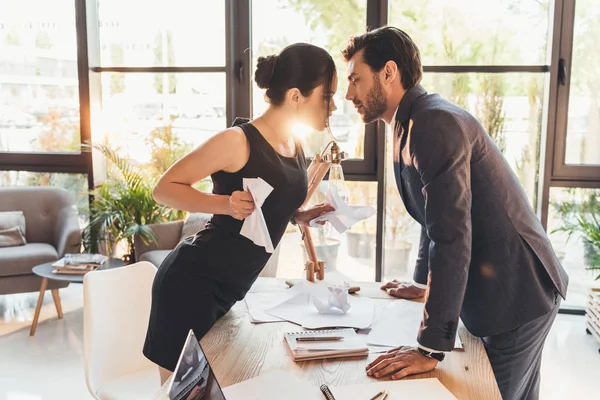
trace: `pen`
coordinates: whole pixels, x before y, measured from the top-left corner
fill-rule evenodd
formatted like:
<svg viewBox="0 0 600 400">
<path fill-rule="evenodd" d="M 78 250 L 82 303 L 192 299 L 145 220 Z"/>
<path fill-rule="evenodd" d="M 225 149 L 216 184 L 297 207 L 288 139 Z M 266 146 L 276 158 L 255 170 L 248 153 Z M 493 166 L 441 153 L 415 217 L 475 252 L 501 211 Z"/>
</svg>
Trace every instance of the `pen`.
<svg viewBox="0 0 600 400">
<path fill-rule="evenodd" d="M 335 400 L 335 398 L 331 392 L 329 388 L 326 384 L 322 384 L 320 387 L 320 389 L 324 395 L 327 400 Z"/>
<path fill-rule="evenodd" d="M 389 393 L 389 392 L 386 391 L 384 395 L 381 399 L 381 400 L 385 400 L 387 397 Z"/>
<path fill-rule="evenodd" d="M 385 390 L 381 390 L 381 391 L 371 398 L 368 400 L 374 400 L 376 399 L 383 394 L 384 394 Z"/>
<path fill-rule="evenodd" d="M 341 336 L 317 336 L 315 337 L 298 337 L 297 336 L 296 341 L 300 342 L 303 341 L 334 341 L 341 340 L 344 338 Z"/>
</svg>

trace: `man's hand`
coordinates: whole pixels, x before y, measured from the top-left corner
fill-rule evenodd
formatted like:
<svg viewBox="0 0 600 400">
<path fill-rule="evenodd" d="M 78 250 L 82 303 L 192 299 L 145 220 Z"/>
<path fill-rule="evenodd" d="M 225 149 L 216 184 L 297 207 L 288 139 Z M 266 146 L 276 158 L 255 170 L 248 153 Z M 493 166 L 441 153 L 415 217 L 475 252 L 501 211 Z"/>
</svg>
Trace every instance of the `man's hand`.
<svg viewBox="0 0 600 400">
<path fill-rule="evenodd" d="M 425 296 L 426 289 L 419 288 L 408 282 L 402 282 L 395 280 L 391 281 L 380 287 L 383 290 L 391 289 L 387 292 L 392 296 L 404 299 L 415 299 L 420 298 Z"/>
<path fill-rule="evenodd" d="M 326 204 L 318 204 L 311 208 L 306 210 L 299 210 L 296 212 L 295 219 L 297 223 L 306 226 L 308 226 L 313 219 L 317 218 L 326 213 L 331 212 L 336 210 L 330 205 Z M 317 224 L 323 225 L 326 223 L 323 221 Z"/>
<path fill-rule="evenodd" d="M 428 372 L 434 369 L 437 365 L 438 361 L 432 358 L 427 357 L 423 355 L 414 347 L 401 347 L 388 351 L 386 354 L 382 355 L 367 365 L 366 369 L 367 375 L 377 378 L 382 378 L 390 375 L 391 379 L 396 380 L 410 375 Z"/>
</svg>

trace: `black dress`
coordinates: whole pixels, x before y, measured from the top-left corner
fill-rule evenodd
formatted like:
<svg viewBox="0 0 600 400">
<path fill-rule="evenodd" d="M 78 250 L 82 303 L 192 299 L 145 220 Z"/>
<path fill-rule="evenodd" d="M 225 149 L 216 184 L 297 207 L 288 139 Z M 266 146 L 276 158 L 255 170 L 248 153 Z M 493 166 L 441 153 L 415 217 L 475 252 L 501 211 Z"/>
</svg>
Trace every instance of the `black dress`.
<svg viewBox="0 0 600 400">
<path fill-rule="evenodd" d="M 271 254 L 240 234 L 243 222 L 226 215 L 214 215 L 204 229 L 193 236 L 182 241 L 166 258 L 158 269 L 152 288 L 152 303 L 148 330 L 143 352 L 146 357 L 163 368 L 173 371 L 175 367 L 189 330 L 193 329 L 197 339 L 202 338 L 219 318 L 226 314 L 233 305 L 244 297 L 267 262 Z M 274 247 L 280 242 L 291 216 L 304 202 L 307 192 L 307 178 L 304 154 L 300 145 L 296 142 L 296 157 L 281 157 L 252 124 L 238 120 L 235 121 L 244 132 L 249 143 L 250 155 L 246 164 L 240 171 L 233 173 L 218 171 L 212 175 L 213 194 L 228 195 L 235 191 L 243 190 L 243 178 L 262 178 L 274 188 L 263 204 L 262 210 Z"/>
</svg>

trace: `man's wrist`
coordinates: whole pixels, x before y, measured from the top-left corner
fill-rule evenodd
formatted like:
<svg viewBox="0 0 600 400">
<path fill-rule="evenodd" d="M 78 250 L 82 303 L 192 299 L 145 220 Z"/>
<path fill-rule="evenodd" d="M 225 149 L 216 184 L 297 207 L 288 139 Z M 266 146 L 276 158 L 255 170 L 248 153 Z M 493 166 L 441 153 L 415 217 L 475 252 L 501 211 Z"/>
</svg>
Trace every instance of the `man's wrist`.
<svg viewBox="0 0 600 400">
<path fill-rule="evenodd" d="M 412 285 L 420 289 L 427 289 L 427 284 L 422 284 L 417 282 L 413 280 Z"/>
<path fill-rule="evenodd" d="M 419 345 L 417 349 L 419 353 L 426 357 L 435 359 L 439 362 L 443 361 L 445 357 L 445 353 L 444 352 L 431 349 L 424 346 Z"/>
</svg>

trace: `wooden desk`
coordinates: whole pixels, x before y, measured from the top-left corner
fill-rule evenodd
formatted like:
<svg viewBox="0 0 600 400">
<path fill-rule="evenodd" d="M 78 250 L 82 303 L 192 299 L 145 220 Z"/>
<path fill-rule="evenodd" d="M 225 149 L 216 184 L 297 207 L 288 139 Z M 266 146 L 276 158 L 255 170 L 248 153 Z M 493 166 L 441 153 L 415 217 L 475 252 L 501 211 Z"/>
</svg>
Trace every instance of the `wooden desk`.
<svg viewBox="0 0 600 400">
<path fill-rule="evenodd" d="M 243 381 L 272 370 L 283 369 L 313 383 L 317 386 L 323 383 L 335 386 L 376 381 L 365 374 L 366 363 L 380 354 L 372 354 L 368 357 L 296 362 L 292 360 L 285 346 L 283 332 L 296 331 L 303 328 L 287 322 L 259 324 L 251 324 L 245 303 L 237 302 L 230 312 L 220 319 L 206 336 L 201 340 L 201 344 L 207 355 L 220 384 L 224 387 Z M 460 326 L 460 333 L 464 346 L 464 351 L 455 351 L 447 354 L 446 358 L 433 372 L 404 378 L 413 379 L 435 377 L 460 400 L 467 399 L 502 400 L 488 359 L 480 340 L 469 333 L 464 326 Z M 287 289 L 284 280 L 273 278 L 260 278 L 251 291 L 258 292 Z M 381 298 L 390 297 L 379 289 L 379 283 L 361 283 L 360 296 Z"/>
</svg>

